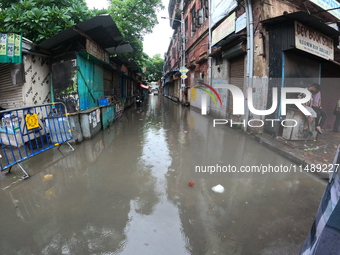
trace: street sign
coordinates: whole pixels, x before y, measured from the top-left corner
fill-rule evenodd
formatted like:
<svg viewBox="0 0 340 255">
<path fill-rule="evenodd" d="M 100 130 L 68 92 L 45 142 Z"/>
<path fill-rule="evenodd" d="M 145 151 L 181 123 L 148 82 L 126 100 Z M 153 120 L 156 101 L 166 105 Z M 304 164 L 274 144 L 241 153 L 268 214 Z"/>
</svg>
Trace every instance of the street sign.
<svg viewBox="0 0 340 255">
<path fill-rule="evenodd" d="M 182 68 L 181 66 L 180 72 L 183 74 L 187 73 L 189 71 L 184 65 Z"/>
<path fill-rule="evenodd" d="M 181 76 L 182 79 L 186 79 L 187 77 L 187 75 L 183 74 Z"/>
</svg>

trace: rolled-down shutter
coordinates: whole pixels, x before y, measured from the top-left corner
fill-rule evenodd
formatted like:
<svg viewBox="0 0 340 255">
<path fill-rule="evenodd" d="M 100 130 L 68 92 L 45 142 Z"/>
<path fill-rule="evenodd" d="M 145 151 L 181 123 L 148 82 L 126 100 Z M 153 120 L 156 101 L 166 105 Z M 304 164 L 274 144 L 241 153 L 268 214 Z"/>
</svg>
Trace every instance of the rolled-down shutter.
<svg viewBox="0 0 340 255">
<path fill-rule="evenodd" d="M 244 66 L 245 64 L 244 57 L 243 55 L 238 57 L 230 59 L 230 80 L 231 84 L 236 86 L 240 88 L 243 92 L 244 86 L 244 74 L 245 70 Z M 231 95 L 231 93 L 229 93 L 229 98 L 228 111 L 231 115 L 233 111 L 233 99 Z"/>
<path fill-rule="evenodd" d="M 13 81 L 12 81 L 10 65 L 9 63 L 1 63 L 0 66 L 0 106 L 6 109 L 10 109 L 17 108 L 23 106 L 22 90 L 22 86 L 13 85 Z"/>
</svg>

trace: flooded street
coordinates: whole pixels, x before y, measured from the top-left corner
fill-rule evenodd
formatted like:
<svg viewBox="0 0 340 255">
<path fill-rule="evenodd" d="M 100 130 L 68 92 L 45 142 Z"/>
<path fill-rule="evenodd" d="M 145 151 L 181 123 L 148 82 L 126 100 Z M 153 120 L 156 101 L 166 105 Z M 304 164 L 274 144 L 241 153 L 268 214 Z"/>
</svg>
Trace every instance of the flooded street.
<svg viewBox="0 0 340 255">
<path fill-rule="evenodd" d="M 60 150 L 52 149 L 22 163 L 23 167 L 32 177 L 21 182 L 22 172 L 15 166 L 9 176 L 0 175 L 1 224 L 0 237 L 1 254 L 75 254 L 174 255 L 191 254 L 264 255 L 297 254 L 311 227 L 326 184 L 310 175 L 287 174 L 231 174 L 227 173 L 213 174 L 195 172 L 195 168 L 210 165 L 231 165 L 238 168 L 248 165 L 289 165 L 293 164 L 240 132 L 224 126 L 213 128 L 211 117 L 203 116 L 197 111 L 179 105 L 161 96 L 149 96 L 139 111 L 133 107 L 126 109 L 121 119 L 108 129 L 101 132 L 91 139 L 74 146 L 75 151 L 71 151 L 66 144 Z M 225 188 L 223 193 L 214 192 L 211 188 L 219 184 Z"/>
</svg>

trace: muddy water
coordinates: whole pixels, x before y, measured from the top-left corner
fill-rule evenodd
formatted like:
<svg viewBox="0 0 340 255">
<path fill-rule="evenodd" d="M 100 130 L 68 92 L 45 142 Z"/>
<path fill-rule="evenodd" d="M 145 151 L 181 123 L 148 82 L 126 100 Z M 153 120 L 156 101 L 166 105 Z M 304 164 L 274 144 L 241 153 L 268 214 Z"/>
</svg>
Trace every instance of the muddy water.
<svg viewBox="0 0 340 255">
<path fill-rule="evenodd" d="M 278 177 L 268 175 L 244 176 L 198 174 L 193 172 L 195 165 L 214 164 L 229 164 L 237 166 L 255 164 L 290 165 L 290 162 L 263 147 L 252 139 L 230 128 L 211 128 L 211 118 L 201 116 L 198 112 L 184 108 L 163 97 L 151 96 L 139 111 L 133 107 L 126 110 L 122 118 L 107 130 L 101 132 L 92 139 L 75 146 L 75 151 L 71 152 L 67 146 L 62 146 L 60 151 L 50 150 L 22 164 L 32 177 L 24 181 L 20 181 L 21 171 L 15 167 L 10 176 L 0 176 L 0 198 L 1 204 L 0 227 L 0 240 L 1 254 L 142 254 L 233 254 L 237 255 L 260 254 L 297 254 L 311 226 L 320 199 L 325 187 L 324 183 L 308 175 L 300 176 L 288 174 Z M 224 187 L 224 193 L 213 192 L 212 188 L 218 184 Z M 190 187 L 187 182 L 194 182 Z"/>
</svg>

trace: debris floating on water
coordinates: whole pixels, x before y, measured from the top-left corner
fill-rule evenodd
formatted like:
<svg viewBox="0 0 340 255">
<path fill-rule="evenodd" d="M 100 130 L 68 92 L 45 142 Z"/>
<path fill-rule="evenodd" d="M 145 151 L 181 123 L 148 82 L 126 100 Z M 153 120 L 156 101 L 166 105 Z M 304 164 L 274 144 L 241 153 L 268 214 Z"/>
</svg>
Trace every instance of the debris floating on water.
<svg viewBox="0 0 340 255">
<path fill-rule="evenodd" d="M 53 179 L 53 175 L 49 174 L 45 174 L 47 175 L 44 175 L 44 180 L 50 181 L 49 180 Z"/>
<path fill-rule="evenodd" d="M 224 187 L 221 185 L 219 184 L 213 187 L 212 188 L 213 191 L 217 193 L 223 193 L 224 191 Z"/>
</svg>

